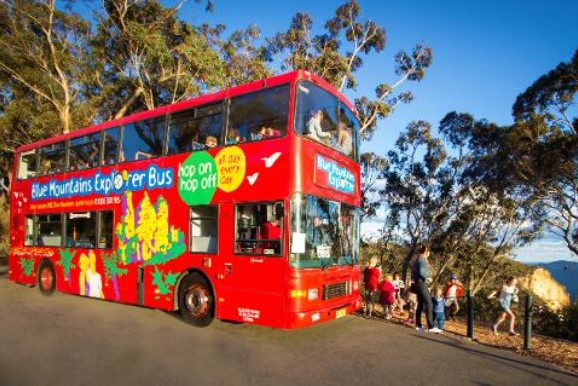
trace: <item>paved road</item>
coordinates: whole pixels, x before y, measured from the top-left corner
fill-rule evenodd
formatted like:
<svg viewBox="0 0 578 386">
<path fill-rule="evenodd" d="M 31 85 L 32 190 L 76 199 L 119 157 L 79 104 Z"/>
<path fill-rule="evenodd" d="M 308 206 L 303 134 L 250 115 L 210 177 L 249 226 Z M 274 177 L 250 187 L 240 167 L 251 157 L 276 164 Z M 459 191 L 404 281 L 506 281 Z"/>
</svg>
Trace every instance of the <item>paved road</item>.
<svg viewBox="0 0 578 386">
<path fill-rule="evenodd" d="M 289 385 L 480 385 L 578 385 L 578 377 L 558 368 L 533 360 L 448 337 L 422 334 L 400 326 L 353 317 L 349 317 L 307 329 L 292 331 L 275 330 L 256 326 L 216 322 L 206 329 L 192 328 L 173 315 L 159 311 L 61 294 L 46 299 L 36 290 L 9 282 L 0 270 L 0 385 Z"/>
</svg>

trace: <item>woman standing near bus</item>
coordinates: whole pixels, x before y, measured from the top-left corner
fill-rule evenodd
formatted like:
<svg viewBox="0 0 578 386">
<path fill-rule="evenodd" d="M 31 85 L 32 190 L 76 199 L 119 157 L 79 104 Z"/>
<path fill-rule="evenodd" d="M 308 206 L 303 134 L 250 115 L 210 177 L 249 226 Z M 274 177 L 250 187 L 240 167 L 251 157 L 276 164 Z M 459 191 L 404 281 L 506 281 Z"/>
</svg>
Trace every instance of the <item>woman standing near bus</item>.
<svg viewBox="0 0 578 386">
<path fill-rule="evenodd" d="M 428 248 L 424 245 L 419 247 L 417 256 L 413 262 L 412 267 L 412 279 L 414 283 L 415 292 L 417 296 L 418 302 L 416 313 L 416 329 L 421 332 L 423 329 L 421 318 L 422 313 L 425 307 L 425 309 L 428 331 L 435 333 L 441 333 L 442 331 L 434 326 L 433 321 L 433 310 L 432 297 L 429 290 L 428 285 L 430 277 L 430 268 L 428 258 L 430 253 Z"/>
</svg>

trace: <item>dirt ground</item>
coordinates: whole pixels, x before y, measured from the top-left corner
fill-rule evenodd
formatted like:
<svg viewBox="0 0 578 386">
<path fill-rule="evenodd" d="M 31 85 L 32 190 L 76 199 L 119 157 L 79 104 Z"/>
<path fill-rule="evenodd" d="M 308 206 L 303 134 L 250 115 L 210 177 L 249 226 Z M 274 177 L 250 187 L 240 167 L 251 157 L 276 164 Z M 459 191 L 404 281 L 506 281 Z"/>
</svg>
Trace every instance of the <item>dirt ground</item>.
<svg viewBox="0 0 578 386">
<path fill-rule="evenodd" d="M 519 331 L 521 336 L 511 336 L 504 330 L 500 331 L 496 336 L 491 329 L 491 324 L 476 321 L 474 325 L 474 341 L 483 345 L 513 352 L 518 354 L 535 358 L 554 364 L 572 372 L 578 375 L 578 343 L 561 339 L 557 339 L 533 333 L 532 336 L 530 350 L 524 350 L 524 336 L 523 331 Z M 459 318 L 453 321 L 446 319 L 445 334 L 460 337 L 467 340 L 467 329 L 466 320 Z M 410 328 L 414 328 L 414 325 L 408 325 L 404 323 L 407 317 L 407 313 L 402 314 L 395 312 L 392 318 L 386 321 L 383 320 L 382 314 L 378 311 L 376 315 L 371 318 L 377 321 L 404 324 Z M 505 322 L 500 329 L 504 329 Z M 363 316 L 362 312 L 358 316 Z"/>
</svg>

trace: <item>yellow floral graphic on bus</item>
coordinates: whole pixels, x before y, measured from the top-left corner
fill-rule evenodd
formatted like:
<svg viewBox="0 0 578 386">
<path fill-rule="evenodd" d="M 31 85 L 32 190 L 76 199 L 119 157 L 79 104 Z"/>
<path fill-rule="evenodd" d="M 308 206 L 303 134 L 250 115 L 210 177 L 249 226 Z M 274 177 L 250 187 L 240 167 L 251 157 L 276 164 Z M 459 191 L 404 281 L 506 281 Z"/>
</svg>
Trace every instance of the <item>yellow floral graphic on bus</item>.
<svg viewBox="0 0 578 386">
<path fill-rule="evenodd" d="M 154 207 L 147 192 L 145 192 L 141 201 L 137 204 L 136 209 L 133 203 L 133 194 L 128 190 L 122 198 L 122 215 L 116 226 L 116 234 L 119 242 L 117 251 L 123 264 L 140 263 L 148 265 L 164 263 L 177 257 L 185 251 L 184 235 L 181 230 L 169 224 L 169 208 L 167 200 L 160 195 Z"/>
</svg>

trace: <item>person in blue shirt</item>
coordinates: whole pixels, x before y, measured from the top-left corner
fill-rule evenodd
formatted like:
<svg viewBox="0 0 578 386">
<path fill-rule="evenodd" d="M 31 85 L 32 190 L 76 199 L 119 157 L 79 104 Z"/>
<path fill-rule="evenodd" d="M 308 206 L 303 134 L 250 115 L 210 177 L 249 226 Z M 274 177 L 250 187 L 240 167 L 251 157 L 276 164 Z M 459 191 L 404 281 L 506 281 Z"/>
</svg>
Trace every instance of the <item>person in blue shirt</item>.
<svg viewBox="0 0 578 386">
<path fill-rule="evenodd" d="M 412 264 L 412 279 L 414 283 L 415 292 L 417 296 L 418 303 L 416 313 L 416 330 L 423 331 L 423 327 L 421 317 L 424 310 L 425 310 L 428 332 L 437 333 L 443 332 L 438 328 L 434 327 L 433 320 L 433 309 L 432 298 L 427 284 L 431 281 L 430 276 L 430 271 L 428 259 L 430 253 L 428 247 L 423 245 L 418 248 L 417 255 Z"/>
<path fill-rule="evenodd" d="M 442 290 L 440 287 L 436 287 L 436 295 L 432 298 L 433 308 L 433 317 L 434 327 L 440 329 L 442 334 L 444 329 L 445 323 L 445 309 L 446 303 L 444 295 Z"/>
</svg>

